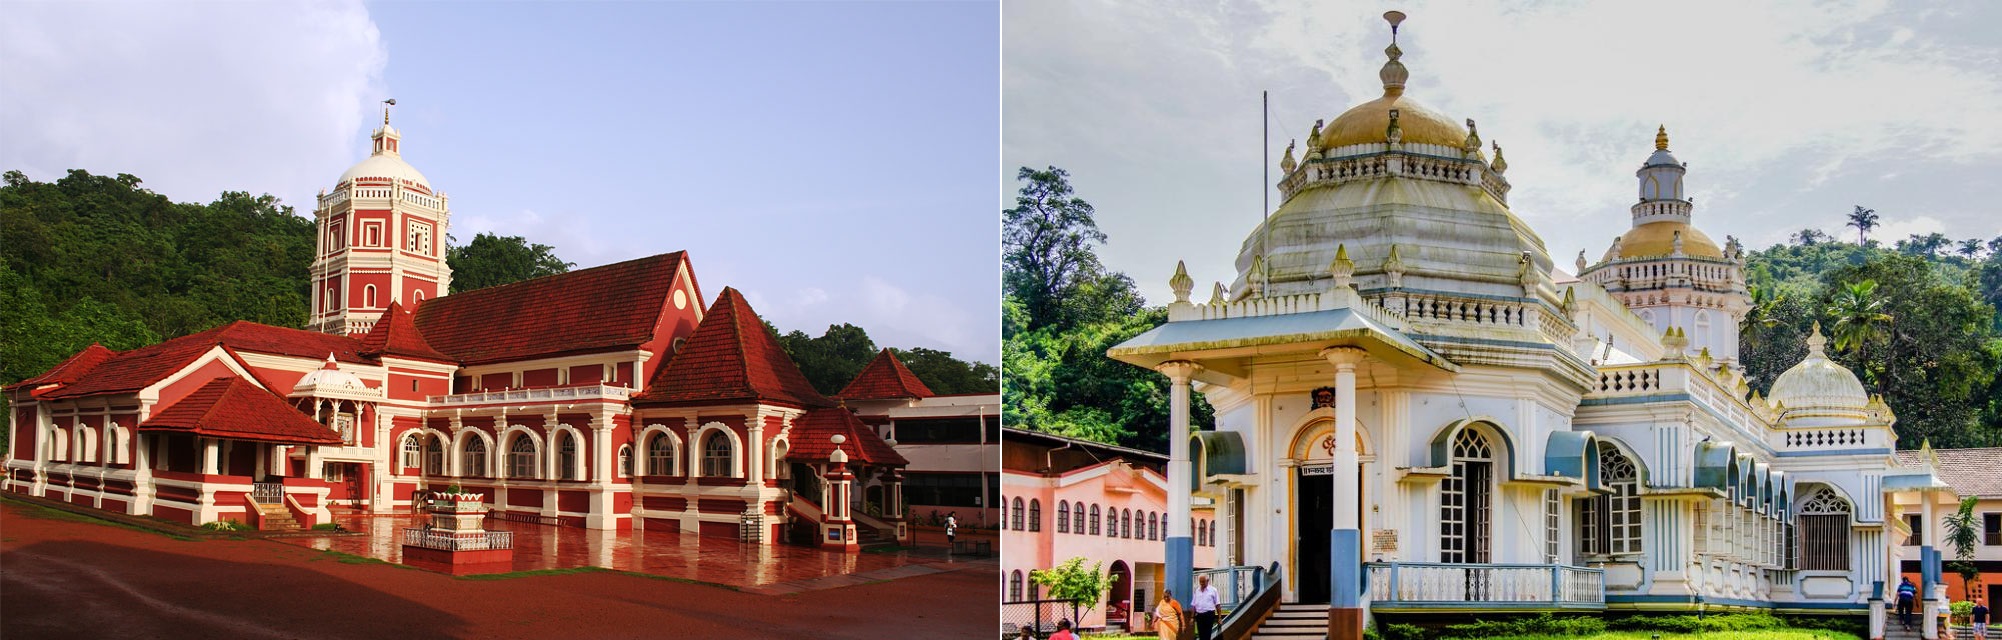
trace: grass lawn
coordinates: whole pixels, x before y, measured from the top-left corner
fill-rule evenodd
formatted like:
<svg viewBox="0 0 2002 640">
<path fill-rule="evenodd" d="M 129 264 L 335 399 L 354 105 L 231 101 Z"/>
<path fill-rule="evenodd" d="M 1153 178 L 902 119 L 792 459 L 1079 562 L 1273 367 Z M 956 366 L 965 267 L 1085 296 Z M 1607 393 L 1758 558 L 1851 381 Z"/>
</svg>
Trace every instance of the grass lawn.
<svg viewBox="0 0 2002 640">
<path fill-rule="evenodd" d="M 1854 635 L 1834 631 L 1786 629 L 1782 630 L 1768 630 L 1696 633 L 1688 634 L 1659 632 L 1662 640 L 1860 640 Z M 1608 632 L 1586 636 L 1570 636 L 1536 635 L 1489 638 L 1484 640 L 1650 640 L 1658 632 L 1636 631 Z"/>
</svg>

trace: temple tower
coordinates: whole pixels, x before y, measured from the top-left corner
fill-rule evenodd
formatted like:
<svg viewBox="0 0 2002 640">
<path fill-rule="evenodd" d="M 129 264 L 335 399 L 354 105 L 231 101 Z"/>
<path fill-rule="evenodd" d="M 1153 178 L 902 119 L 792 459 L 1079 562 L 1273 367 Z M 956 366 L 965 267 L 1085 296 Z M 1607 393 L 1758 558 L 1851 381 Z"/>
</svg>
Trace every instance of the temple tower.
<svg viewBox="0 0 2002 640">
<path fill-rule="evenodd" d="M 318 228 L 316 256 L 310 268 L 312 305 L 307 328 L 327 333 L 364 335 L 393 301 L 412 307 L 449 292 L 451 273 L 445 259 L 445 238 L 449 223 L 448 196 L 433 190 L 424 176 L 400 157 L 400 132 L 390 125 L 386 107 L 383 125 L 372 133 L 372 155 L 342 173 L 332 191 L 319 193 L 315 217 Z"/>
</svg>

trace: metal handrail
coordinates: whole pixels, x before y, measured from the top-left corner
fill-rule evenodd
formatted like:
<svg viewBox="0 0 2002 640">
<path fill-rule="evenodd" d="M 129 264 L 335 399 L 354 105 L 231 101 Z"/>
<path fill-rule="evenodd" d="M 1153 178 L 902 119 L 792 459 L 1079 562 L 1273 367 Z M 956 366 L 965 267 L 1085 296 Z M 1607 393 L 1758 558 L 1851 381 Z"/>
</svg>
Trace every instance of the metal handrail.
<svg viewBox="0 0 2002 640">
<path fill-rule="evenodd" d="M 1226 639 L 1249 637 L 1254 628 L 1245 628 L 1247 619 L 1255 621 L 1277 604 L 1279 591 L 1283 583 L 1281 565 L 1276 561 L 1267 567 L 1252 567 L 1252 574 L 1256 585 L 1251 594 L 1229 610 L 1219 624 L 1219 636 Z"/>
</svg>

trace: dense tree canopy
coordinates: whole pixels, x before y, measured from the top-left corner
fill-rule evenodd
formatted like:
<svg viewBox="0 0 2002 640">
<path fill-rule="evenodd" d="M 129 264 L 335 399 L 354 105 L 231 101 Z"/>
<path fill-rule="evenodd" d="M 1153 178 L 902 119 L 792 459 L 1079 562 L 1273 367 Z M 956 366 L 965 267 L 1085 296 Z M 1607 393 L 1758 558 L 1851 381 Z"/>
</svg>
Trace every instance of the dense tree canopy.
<svg viewBox="0 0 2002 640">
<path fill-rule="evenodd" d="M 849 324 L 832 325 L 818 338 L 797 330 L 781 334 L 768 321 L 767 326 L 817 391 L 830 395 L 840 392 L 881 350 L 862 328 Z M 930 389 L 936 394 L 995 393 L 999 388 L 999 370 L 993 365 L 956 359 L 948 352 L 919 347 L 907 350 L 892 348 L 892 352 Z"/>
<path fill-rule="evenodd" d="M 557 258 L 551 246 L 531 243 L 521 236 L 500 236 L 488 233 L 480 233 L 467 245 L 449 247 L 447 255 L 448 264 L 452 270 L 451 291 L 471 291 L 566 272 L 575 265 Z"/>
</svg>

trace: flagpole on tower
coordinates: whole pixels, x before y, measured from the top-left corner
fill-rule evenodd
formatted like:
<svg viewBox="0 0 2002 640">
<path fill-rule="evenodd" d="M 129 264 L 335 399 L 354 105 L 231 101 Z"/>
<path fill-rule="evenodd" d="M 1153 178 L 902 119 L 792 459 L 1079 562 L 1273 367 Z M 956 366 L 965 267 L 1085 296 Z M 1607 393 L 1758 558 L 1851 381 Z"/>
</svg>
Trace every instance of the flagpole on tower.
<svg viewBox="0 0 2002 640">
<path fill-rule="evenodd" d="M 387 125 L 390 123 L 390 111 L 389 107 L 397 105 L 395 98 L 390 98 L 383 101 L 384 120 L 384 124 Z"/>
</svg>

